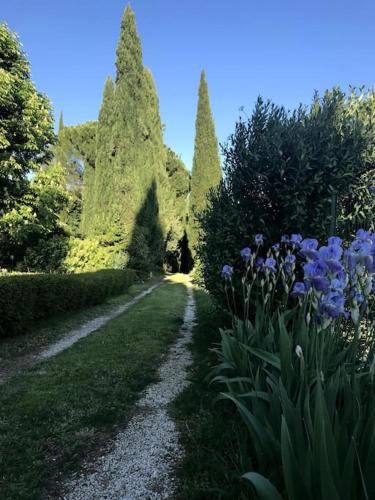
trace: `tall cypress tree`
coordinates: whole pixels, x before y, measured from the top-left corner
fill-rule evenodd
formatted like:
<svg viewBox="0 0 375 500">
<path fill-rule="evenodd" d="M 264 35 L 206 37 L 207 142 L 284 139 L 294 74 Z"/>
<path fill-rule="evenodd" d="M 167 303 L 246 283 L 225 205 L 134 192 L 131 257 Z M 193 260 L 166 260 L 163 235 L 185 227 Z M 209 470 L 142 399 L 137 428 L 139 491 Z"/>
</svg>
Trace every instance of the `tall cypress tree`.
<svg viewBox="0 0 375 500">
<path fill-rule="evenodd" d="M 198 240 L 199 230 L 199 225 L 196 219 L 197 215 L 203 211 L 207 205 L 207 196 L 211 188 L 215 187 L 219 184 L 221 177 L 221 171 L 217 137 L 215 131 L 214 122 L 210 106 L 208 91 L 208 87 L 204 71 L 202 71 L 200 80 L 196 123 L 195 146 L 191 181 L 189 239 L 190 246 L 193 250 Z"/>
<path fill-rule="evenodd" d="M 59 120 L 58 134 L 59 136 L 64 128 L 63 112 L 61 111 L 60 113 Z"/>
<path fill-rule="evenodd" d="M 112 137 L 114 88 L 112 78 L 108 76 L 104 88 L 102 105 L 99 113 L 97 133 L 97 144 L 95 166 L 95 177 L 92 187 L 92 191 L 87 200 L 89 205 L 91 204 L 90 222 L 87 228 L 92 235 L 106 235 L 106 239 L 111 239 L 110 228 L 113 213 L 107 208 L 111 206 L 111 201 L 113 194 L 113 176 Z"/>
<path fill-rule="evenodd" d="M 117 70 L 113 109 L 112 146 L 114 183 L 111 211 L 115 230 L 124 233 L 124 243 L 135 256 L 138 252 L 137 247 L 144 252 L 148 249 L 151 260 L 160 254 L 160 239 L 163 231 L 155 231 L 155 225 L 160 224 L 159 215 L 160 207 L 158 178 L 163 169 L 165 157 L 156 91 L 150 75 L 143 65 L 141 44 L 136 28 L 134 13 L 128 5 L 122 20 L 120 37 L 117 53 L 116 66 Z M 151 203 L 153 207 L 144 208 Z M 150 213 L 155 214 L 152 221 Z M 141 218 L 146 212 L 148 217 Z M 158 241 L 154 238 L 156 233 Z"/>
</svg>

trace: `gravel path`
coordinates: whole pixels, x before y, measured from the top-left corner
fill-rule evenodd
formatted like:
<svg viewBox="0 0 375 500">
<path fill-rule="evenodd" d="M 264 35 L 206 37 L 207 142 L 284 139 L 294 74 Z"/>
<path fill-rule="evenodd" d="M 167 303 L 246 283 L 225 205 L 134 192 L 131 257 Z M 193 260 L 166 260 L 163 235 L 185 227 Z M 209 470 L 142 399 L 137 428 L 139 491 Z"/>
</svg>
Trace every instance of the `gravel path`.
<svg viewBox="0 0 375 500">
<path fill-rule="evenodd" d="M 187 369 L 192 361 L 190 350 L 188 349 L 196 316 L 196 307 L 192 288 L 188 282 L 188 299 L 180 334 L 175 343 L 171 348 L 165 361 L 159 369 L 159 382 L 148 386 L 137 403 L 137 408 L 125 431 L 118 434 L 114 441 L 111 451 L 92 463 L 84 465 L 83 473 L 66 485 L 64 500 L 155 500 L 171 498 L 176 488 L 173 476 L 174 468 L 183 455 L 176 426 L 168 415 L 167 406 L 188 384 L 186 379 Z"/>
<path fill-rule="evenodd" d="M 25 370 L 30 368 L 44 360 L 54 356 L 73 345 L 77 341 L 87 336 L 97 330 L 109 321 L 124 313 L 131 307 L 143 298 L 148 295 L 162 283 L 160 282 L 151 286 L 137 295 L 131 300 L 113 309 L 107 314 L 99 316 L 86 322 L 66 335 L 56 342 L 52 344 L 46 349 L 37 354 L 23 356 L 15 360 L 10 370 L 0 370 L 0 385 L 15 375 Z"/>
</svg>

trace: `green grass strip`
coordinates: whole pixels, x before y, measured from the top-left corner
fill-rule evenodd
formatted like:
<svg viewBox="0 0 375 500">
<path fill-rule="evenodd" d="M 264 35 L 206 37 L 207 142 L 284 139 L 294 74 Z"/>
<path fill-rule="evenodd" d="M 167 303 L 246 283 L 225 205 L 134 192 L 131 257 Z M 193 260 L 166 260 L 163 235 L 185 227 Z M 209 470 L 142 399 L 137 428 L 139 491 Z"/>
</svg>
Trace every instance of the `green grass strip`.
<svg viewBox="0 0 375 500">
<path fill-rule="evenodd" d="M 165 283 L 126 313 L 111 321 L 102 328 L 52 359 L 40 365 L 28 374 L 18 377 L 1 387 L 0 402 L 1 413 L 0 424 L 0 499 L 7 500 L 44 498 L 47 490 L 57 499 L 57 490 L 54 494 L 54 483 L 79 466 L 81 459 L 100 448 L 118 427 L 124 426 L 129 418 L 137 394 L 154 379 L 161 357 L 178 332 L 186 303 L 186 289 L 182 283 Z"/>
<path fill-rule="evenodd" d="M 194 361 L 189 378 L 192 382 L 178 398 L 171 408 L 171 413 L 177 422 L 185 452 L 184 458 L 178 472 L 180 482 L 177 500 L 220 500 L 247 499 L 252 498 L 250 489 L 244 480 L 240 479 L 242 474 L 248 470 L 248 465 L 241 464 L 241 456 L 239 444 L 242 440 L 240 422 L 236 417 L 234 406 L 222 401 L 215 404 L 215 399 L 218 393 L 215 387 L 209 386 L 206 379 L 212 364 L 216 361 L 216 357 L 210 350 L 220 340 L 219 327 L 223 327 L 229 319 L 222 313 L 215 310 L 209 296 L 201 290 L 195 290 L 198 323 L 193 332 L 192 352 Z"/>
</svg>

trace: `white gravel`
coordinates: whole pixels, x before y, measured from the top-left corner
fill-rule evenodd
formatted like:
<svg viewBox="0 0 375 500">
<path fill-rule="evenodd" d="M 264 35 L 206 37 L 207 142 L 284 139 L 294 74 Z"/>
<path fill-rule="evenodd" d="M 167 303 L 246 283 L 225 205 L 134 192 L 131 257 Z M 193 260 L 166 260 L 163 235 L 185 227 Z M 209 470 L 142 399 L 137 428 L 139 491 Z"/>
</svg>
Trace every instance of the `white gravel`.
<svg viewBox="0 0 375 500">
<path fill-rule="evenodd" d="M 160 366 L 159 373 L 160 381 L 147 387 L 137 403 L 137 410 L 125 430 L 117 435 L 109 452 L 92 463 L 84 465 L 82 475 L 71 480 L 65 487 L 64 500 L 155 500 L 171 498 L 176 489 L 173 473 L 175 467 L 183 455 L 183 450 L 179 442 L 179 436 L 175 423 L 168 415 L 167 406 L 187 385 L 187 369 L 193 360 L 188 345 L 191 341 L 192 329 L 195 324 L 196 308 L 192 287 L 188 286 L 188 300 L 179 337 L 171 348 L 164 363 Z"/>
</svg>

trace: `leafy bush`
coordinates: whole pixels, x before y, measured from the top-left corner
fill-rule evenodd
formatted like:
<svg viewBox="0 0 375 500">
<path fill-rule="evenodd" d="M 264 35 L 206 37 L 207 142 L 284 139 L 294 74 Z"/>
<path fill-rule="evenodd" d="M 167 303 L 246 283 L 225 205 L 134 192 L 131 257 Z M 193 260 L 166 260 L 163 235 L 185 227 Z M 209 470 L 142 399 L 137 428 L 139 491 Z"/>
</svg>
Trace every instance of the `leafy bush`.
<svg viewBox="0 0 375 500">
<path fill-rule="evenodd" d="M 34 321 L 52 316 L 58 313 L 100 303 L 108 297 L 122 292 L 138 279 L 134 270 L 103 270 L 98 272 L 66 275 L 58 274 L 25 274 L 0 276 L 0 337 L 14 335 L 29 331 Z"/>
<path fill-rule="evenodd" d="M 373 200 L 367 209 L 368 197 L 362 197 L 364 182 L 374 184 L 375 178 L 374 158 L 375 144 L 373 121 L 375 113 L 374 93 L 345 96 L 339 89 L 333 89 L 320 98 L 316 95 L 309 110 L 301 107 L 289 114 L 284 108 L 258 99 L 252 116 L 246 121 L 240 120 L 227 145 L 223 148 L 224 160 L 224 179 L 218 190 L 211 193 L 209 209 L 201 216 L 201 236 L 197 251 L 202 265 L 202 277 L 208 290 L 217 296 L 221 294 L 220 280 L 217 271 L 223 259 L 235 260 L 238 250 L 257 233 L 263 231 L 268 241 L 275 241 L 283 234 L 293 231 L 305 233 L 312 237 L 323 238 L 331 234 L 337 212 L 340 235 L 347 237 L 359 225 L 369 228 L 374 219 Z M 338 200 L 337 210 L 333 210 L 336 196 Z"/>
<path fill-rule="evenodd" d="M 107 245 L 99 239 L 92 238 L 82 239 L 71 237 L 68 242 L 69 249 L 64 262 L 64 270 L 70 273 L 75 273 L 95 271 L 102 269 L 124 269 L 128 262 L 128 257 L 119 245 Z"/>
<path fill-rule="evenodd" d="M 68 249 L 68 237 L 56 235 L 46 240 L 39 240 L 35 246 L 26 248 L 23 260 L 17 264 L 16 269 L 22 272 L 36 272 L 40 273 L 47 272 L 65 272 L 64 262 Z"/>
<path fill-rule="evenodd" d="M 303 238 L 297 234 L 282 238 L 282 243 L 275 245 L 261 258 L 263 235 L 256 236 L 257 249 L 254 253 L 248 246 L 240 252 L 246 267 L 241 282 L 244 300 L 243 319 L 234 318 L 233 329 L 222 331 L 221 345 L 217 351 L 219 363 L 213 372 L 213 380 L 225 387 L 221 397 L 234 403 L 247 429 L 256 470 L 245 474 L 261 499 L 317 500 L 322 499 L 353 500 L 375 497 L 373 466 L 375 459 L 375 433 L 373 424 L 375 417 L 375 350 L 373 324 L 373 310 L 370 306 L 375 288 L 375 234 L 360 229 L 348 248 L 344 248 L 339 237 L 330 237 L 328 244 L 318 248 L 318 240 Z M 226 281 L 225 289 L 232 309 L 234 305 L 233 267 L 225 264 L 222 273 Z"/>
</svg>

